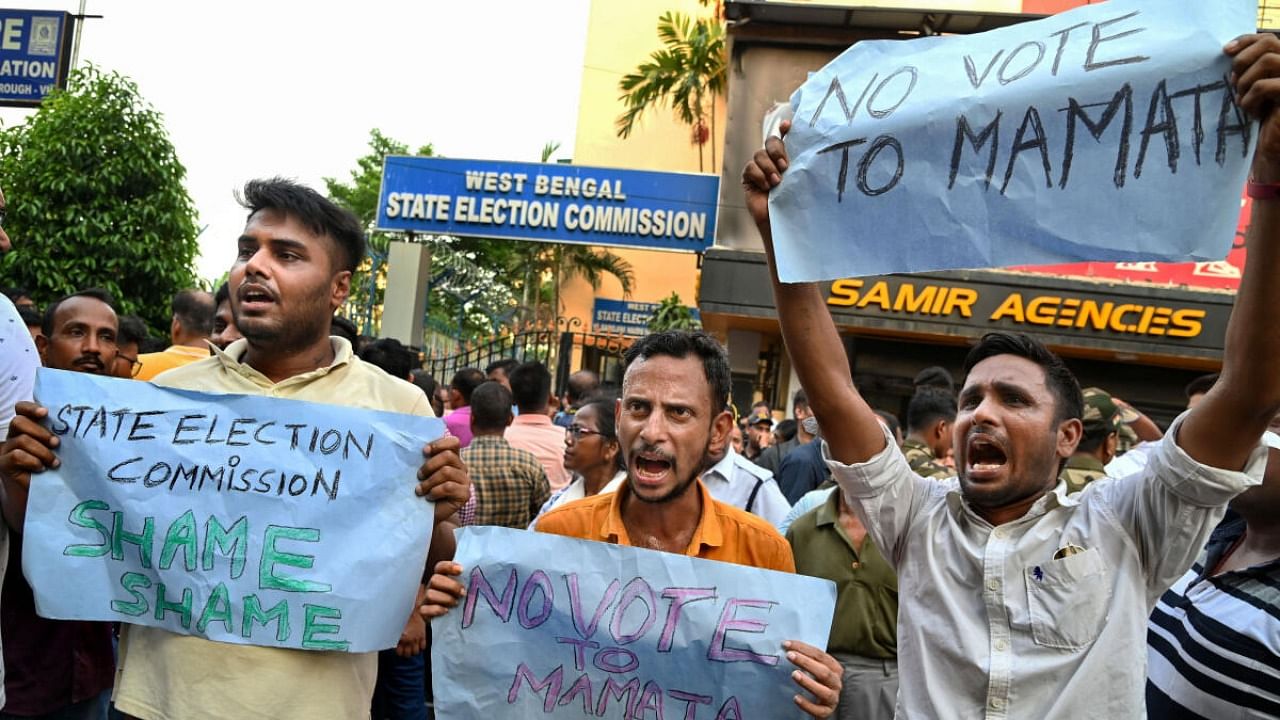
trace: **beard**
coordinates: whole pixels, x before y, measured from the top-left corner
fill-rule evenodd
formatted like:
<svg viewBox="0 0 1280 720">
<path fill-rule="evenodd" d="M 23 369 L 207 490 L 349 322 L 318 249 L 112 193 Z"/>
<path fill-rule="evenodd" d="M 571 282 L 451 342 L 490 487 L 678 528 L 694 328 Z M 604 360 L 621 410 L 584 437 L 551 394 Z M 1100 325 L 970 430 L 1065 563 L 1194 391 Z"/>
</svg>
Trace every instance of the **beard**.
<svg viewBox="0 0 1280 720">
<path fill-rule="evenodd" d="M 333 315 L 328 306 L 328 286 L 323 285 L 299 299 L 293 304 L 301 310 L 277 316 L 273 318 L 242 316 L 238 311 L 237 303 L 231 303 L 233 319 L 242 336 L 253 346 L 277 352 L 291 352 L 307 348 L 321 337 L 328 337 Z"/>
<path fill-rule="evenodd" d="M 714 466 L 709 453 L 705 453 L 700 462 L 695 464 L 695 468 L 685 477 L 680 479 L 670 491 L 663 495 L 655 498 L 643 496 L 636 492 L 634 483 L 629 472 L 627 480 L 631 492 L 631 496 L 642 502 L 652 505 L 658 505 L 670 503 L 680 498 L 689 491 L 696 479 L 707 469 Z M 675 463 L 675 458 L 670 458 L 673 474 L 678 472 L 678 468 Z"/>
</svg>

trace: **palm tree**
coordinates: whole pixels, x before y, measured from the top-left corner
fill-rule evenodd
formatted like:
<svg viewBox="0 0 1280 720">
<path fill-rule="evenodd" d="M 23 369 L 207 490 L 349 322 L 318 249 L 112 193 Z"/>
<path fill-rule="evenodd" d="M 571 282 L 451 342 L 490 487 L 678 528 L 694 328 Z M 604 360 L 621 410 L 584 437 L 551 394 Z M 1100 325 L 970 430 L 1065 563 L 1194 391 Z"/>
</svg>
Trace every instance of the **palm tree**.
<svg viewBox="0 0 1280 720">
<path fill-rule="evenodd" d="M 693 143 L 699 146 L 699 171 L 703 170 L 703 147 L 715 134 L 715 112 L 716 98 L 723 93 L 726 85 L 725 35 L 723 26 L 717 18 L 691 19 L 682 13 L 668 12 L 659 17 L 657 32 L 665 47 L 651 54 L 649 59 L 620 80 L 620 99 L 628 109 L 616 121 L 617 136 L 624 138 L 629 136 L 638 120 L 647 109 L 669 103 L 679 119 L 693 129 Z M 715 148 L 712 142 L 711 166 L 716 167 Z"/>
</svg>

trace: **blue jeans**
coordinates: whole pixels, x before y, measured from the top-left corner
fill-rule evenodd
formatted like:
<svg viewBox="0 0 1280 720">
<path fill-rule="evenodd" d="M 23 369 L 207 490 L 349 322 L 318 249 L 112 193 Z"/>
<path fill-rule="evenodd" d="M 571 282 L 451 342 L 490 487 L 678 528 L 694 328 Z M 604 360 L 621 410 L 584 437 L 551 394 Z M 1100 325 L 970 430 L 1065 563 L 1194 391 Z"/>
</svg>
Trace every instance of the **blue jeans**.
<svg viewBox="0 0 1280 720">
<path fill-rule="evenodd" d="M 378 672 L 372 705 L 372 720 L 424 720 L 428 719 L 425 694 L 425 681 L 426 665 L 425 652 L 409 658 L 402 658 L 392 649 L 379 652 Z"/>
</svg>

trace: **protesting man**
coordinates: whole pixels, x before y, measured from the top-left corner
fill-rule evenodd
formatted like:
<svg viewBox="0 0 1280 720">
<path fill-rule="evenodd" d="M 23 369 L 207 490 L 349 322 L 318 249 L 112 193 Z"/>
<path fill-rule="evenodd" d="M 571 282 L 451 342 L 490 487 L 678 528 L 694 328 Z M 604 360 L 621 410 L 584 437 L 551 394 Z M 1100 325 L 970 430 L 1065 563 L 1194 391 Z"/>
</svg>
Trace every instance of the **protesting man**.
<svg viewBox="0 0 1280 720">
<path fill-rule="evenodd" d="M 234 319 L 231 314 L 230 299 L 228 284 L 224 282 L 219 287 L 215 295 L 215 312 L 212 333 L 208 341 L 218 348 L 225 350 L 229 344 L 242 337 L 235 325 Z"/>
<path fill-rule="evenodd" d="M 135 377 L 141 380 L 152 380 L 162 372 L 208 357 L 209 348 L 208 340 L 214 329 L 215 299 L 210 293 L 200 290 L 188 289 L 176 293 L 171 302 L 172 314 L 170 331 L 171 345 L 162 352 L 142 354 L 138 359 L 142 366 Z"/>
<path fill-rule="evenodd" d="M 710 452 L 720 451 L 726 442 L 733 416 L 726 407 L 730 378 L 727 354 L 715 340 L 701 332 L 670 331 L 648 335 L 635 343 L 626 353 L 622 397 L 617 406 L 617 429 L 627 471 L 626 480 L 616 492 L 601 494 L 557 507 L 538 519 L 536 531 L 656 550 L 787 572 L 795 571 L 790 549 L 771 524 L 713 499 L 698 478 Z M 796 695 L 795 703 L 813 717 L 830 717 L 839 696 L 841 672 L 839 664 L 825 653 L 801 642 L 788 642 L 788 657 L 798 668 L 794 681 L 813 696 Z M 443 615 L 458 602 L 465 589 L 455 578 L 463 571 L 458 563 L 439 563 L 430 583 L 423 613 L 430 618 Z"/>
<path fill-rule="evenodd" d="M 485 375 L 476 368 L 465 368 L 456 372 L 451 380 L 448 391 L 448 404 L 452 411 L 443 418 L 450 433 L 459 439 L 462 448 L 467 447 L 472 440 L 470 399 L 473 392 L 481 383 L 485 382 Z"/>
<path fill-rule="evenodd" d="M 473 483 L 476 501 L 474 525 L 492 525 L 521 529 L 526 528 L 550 497 L 550 487 L 544 467 L 533 453 L 515 446 L 504 436 L 512 422 L 512 394 L 504 385 L 492 380 L 481 384 L 470 396 L 472 441 L 461 453 Z M 563 439 L 563 432 L 556 428 L 557 434 Z M 543 419 L 550 425 L 550 419 L 543 415 Z"/>
<path fill-rule="evenodd" d="M 502 383 L 510 391 L 519 412 L 506 430 L 505 437 L 511 446 L 532 453 L 542 465 L 553 493 L 569 485 L 570 477 L 564 466 L 565 436 L 564 428 L 558 426 L 553 423 L 549 414 L 552 378 L 545 365 L 536 360 L 512 366 L 505 371 L 506 382 Z"/>
<path fill-rule="evenodd" d="M 853 383 L 840 338 L 816 284 L 783 285 L 777 279 L 768 205 L 769 192 L 779 184 L 789 162 L 783 140 L 772 136 L 743 171 L 747 205 L 761 232 L 774 278 L 774 291 L 787 349 L 823 429 L 829 461 L 840 488 L 897 571 L 902 595 L 898 641 L 901 682 L 898 703 L 899 717 L 1063 718 L 1068 717 L 1131 718 L 1143 716 L 1145 621 L 1157 598 L 1188 569 L 1231 498 L 1259 481 L 1266 456 L 1257 441 L 1280 406 L 1280 377 L 1272 361 L 1280 352 L 1280 328 L 1272 316 L 1280 301 L 1280 185 L 1280 116 L 1272 111 L 1280 97 L 1280 39 L 1266 34 L 1241 37 L 1227 45 L 1241 109 L 1265 118 L 1252 171 L 1254 206 L 1247 266 L 1227 332 L 1222 379 L 1198 405 L 1176 421 L 1140 475 L 1095 482 L 1077 497 L 1053 492 L 1061 465 L 1080 441 L 1082 397 L 1077 382 L 1061 360 L 1026 335 L 988 334 L 968 355 L 954 434 L 958 479 L 945 481 L 919 478 L 892 445 Z"/>
<path fill-rule="evenodd" d="M 309 188 L 278 179 L 247 183 L 242 203 L 250 213 L 229 278 L 232 311 L 243 338 L 214 355 L 157 377 L 157 384 L 199 391 L 264 395 L 431 416 L 430 406 L 420 390 L 358 360 L 347 341 L 328 337 L 332 313 L 348 297 L 351 274 L 364 255 L 363 228 L 355 217 Z M 368 714 L 377 665 L 375 653 L 316 652 L 213 642 L 152 627 L 124 625 L 114 700 L 119 711 L 141 718 L 267 718 L 364 717 Z M 8 501 L 18 498 L 23 512 L 31 474 L 57 465 L 58 439 L 42 425 L 48 410 L 31 403 L 21 403 L 0 456 L 0 473 Z M 433 546 L 453 540 L 442 526 L 468 498 L 469 482 L 457 453 L 457 438 L 442 438 L 423 448 L 426 459 L 417 472 L 417 493 L 436 501 Z M 409 482 L 410 478 L 387 478 L 387 482 Z"/>
<path fill-rule="evenodd" d="M 36 614 L 34 595 L 22 572 L 22 524 L 5 499 L 5 519 L 15 531 L 8 559 L 12 571 L 5 576 L 0 614 L 7 672 L 4 680 L 7 702 L 1 717 L 105 718 L 115 671 L 111 624 L 104 622 L 46 620 Z M 84 290 L 61 299 L 47 307 L 43 333 L 37 343 L 44 366 L 55 369 L 111 376 L 115 367 L 118 321 L 110 296 L 104 290 Z"/>
</svg>

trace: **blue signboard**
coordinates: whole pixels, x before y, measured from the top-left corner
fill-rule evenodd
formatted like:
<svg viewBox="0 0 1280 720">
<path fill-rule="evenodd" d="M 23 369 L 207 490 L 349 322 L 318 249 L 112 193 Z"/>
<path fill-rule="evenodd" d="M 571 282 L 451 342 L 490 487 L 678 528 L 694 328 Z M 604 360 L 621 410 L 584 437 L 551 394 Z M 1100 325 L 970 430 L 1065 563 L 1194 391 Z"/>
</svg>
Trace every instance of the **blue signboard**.
<svg viewBox="0 0 1280 720">
<path fill-rule="evenodd" d="M 37 106 L 54 88 L 65 87 L 69 70 L 73 28 L 71 16 L 66 12 L 0 9 L 0 105 L 21 106 Z"/>
<path fill-rule="evenodd" d="M 490 237 L 691 252 L 703 252 L 713 243 L 720 178 L 714 175 L 641 171 L 554 164 L 523 163 L 399 156 L 385 157 L 377 221 L 379 230 Z"/>
<path fill-rule="evenodd" d="M 635 336 L 643 336 L 649 333 L 648 324 L 659 307 L 659 303 L 641 302 L 596 298 L 594 302 L 592 328 L 594 332 Z M 689 308 L 695 318 L 700 319 L 700 311 L 696 308 Z"/>
</svg>

